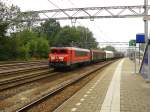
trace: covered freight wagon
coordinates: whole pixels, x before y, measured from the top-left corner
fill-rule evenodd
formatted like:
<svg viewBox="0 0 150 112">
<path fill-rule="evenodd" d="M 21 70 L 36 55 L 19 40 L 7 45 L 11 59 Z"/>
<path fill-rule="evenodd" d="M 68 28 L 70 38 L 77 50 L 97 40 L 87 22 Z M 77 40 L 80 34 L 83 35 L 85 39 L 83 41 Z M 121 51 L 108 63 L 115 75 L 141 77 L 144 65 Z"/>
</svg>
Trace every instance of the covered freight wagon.
<svg viewBox="0 0 150 112">
<path fill-rule="evenodd" d="M 110 51 L 105 51 L 106 53 L 106 60 L 110 60 L 110 59 L 114 58 L 114 52 Z"/>
<path fill-rule="evenodd" d="M 91 50 L 91 61 L 93 62 L 97 62 L 104 61 L 106 58 L 106 52 L 105 52 L 102 50 Z"/>
</svg>

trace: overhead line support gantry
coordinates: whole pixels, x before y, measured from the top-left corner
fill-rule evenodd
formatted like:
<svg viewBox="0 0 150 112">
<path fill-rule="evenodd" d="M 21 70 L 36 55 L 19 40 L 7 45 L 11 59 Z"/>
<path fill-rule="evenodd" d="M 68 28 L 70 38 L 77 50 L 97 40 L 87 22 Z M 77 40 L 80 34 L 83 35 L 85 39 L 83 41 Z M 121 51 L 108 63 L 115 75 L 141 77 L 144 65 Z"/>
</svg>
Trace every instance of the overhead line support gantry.
<svg viewBox="0 0 150 112">
<path fill-rule="evenodd" d="M 43 10 L 37 11 L 33 11 L 21 12 L 21 15 L 25 15 L 29 13 L 32 14 L 36 13 L 37 14 L 43 14 L 43 13 L 48 15 L 50 17 L 48 18 L 41 18 L 35 19 L 32 21 L 43 21 L 49 19 L 62 20 L 75 19 L 90 19 L 92 20 L 98 18 L 127 18 L 144 17 L 145 15 L 145 6 L 147 10 L 147 16 L 150 16 L 148 13 L 148 11 L 150 8 L 150 7 L 148 4 L 147 6 L 143 5 L 138 5 L 136 6 L 118 6 L 100 7 L 91 7 L 79 8 L 75 8 L 59 9 Z M 23 20 L 19 20 L 23 22 L 27 21 L 31 21 L 31 19 L 25 19 Z"/>
</svg>

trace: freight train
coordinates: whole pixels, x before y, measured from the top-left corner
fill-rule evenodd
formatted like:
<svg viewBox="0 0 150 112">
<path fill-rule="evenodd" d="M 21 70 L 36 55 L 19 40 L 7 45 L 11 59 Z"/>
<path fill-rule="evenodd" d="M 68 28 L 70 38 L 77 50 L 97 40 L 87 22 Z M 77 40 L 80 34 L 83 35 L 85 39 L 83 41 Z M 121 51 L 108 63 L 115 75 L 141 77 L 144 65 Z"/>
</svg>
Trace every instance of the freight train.
<svg viewBox="0 0 150 112">
<path fill-rule="evenodd" d="M 85 49 L 74 47 L 51 47 L 49 55 L 49 67 L 56 68 L 61 68 L 66 67 L 64 68 L 68 67 L 66 68 L 72 67 L 77 65 L 93 63 L 103 61 L 110 60 L 115 58 L 119 58 L 123 57 L 123 54 L 121 53 L 115 53 L 111 51 L 95 50 L 89 49 Z"/>
</svg>

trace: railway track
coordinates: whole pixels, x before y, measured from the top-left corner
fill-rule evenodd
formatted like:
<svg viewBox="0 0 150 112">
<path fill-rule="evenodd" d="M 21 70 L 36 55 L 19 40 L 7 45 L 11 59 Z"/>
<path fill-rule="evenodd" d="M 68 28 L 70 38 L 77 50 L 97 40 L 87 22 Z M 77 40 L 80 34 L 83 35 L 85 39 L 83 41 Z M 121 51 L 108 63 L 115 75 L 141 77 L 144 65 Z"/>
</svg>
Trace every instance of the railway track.
<svg viewBox="0 0 150 112">
<path fill-rule="evenodd" d="M 42 97 L 38 98 L 32 102 L 29 103 L 21 108 L 15 111 L 19 112 L 22 112 L 27 111 L 31 109 L 38 104 L 42 103 L 43 102 L 47 99 L 58 93 L 62 90 L 63 90 L 67 87 L 74 84 L 82 79 L 83 79 L 91 74 L 108 65 L 113 62 L 111 61 L 112 62 L 103 63 L 99 66 L 98 66 L 95 68 L 79 75 L 71 79 L 69 79 L 59 84 L 58 84 L 50 89 L 50 91 L 42 95 Z"/>
<path fill-rule="evenodd" d="M 45 69 L 48 68 L 48 65 L 38 65 L 29 67 L 28 66 L 23 68 L 12 69 L 8 70 L 1 70 L 0 73 L 0 77 L 4 77 L 8 75 L 17 74 L 24 73 L 25 72 L 29 72 L 35 70 Z"/>
<path fill-rule="evenodd" d="M 47 77 L 57 74 L 57 72 L 52 71 L 54 70 L 45 69 L 43 70 L 37 71 L 22 75 L 14 77 L 8 78 L 4 80 L 0 80 L 0 91 L 5 90 L 10 88 L 15 87 L 19 85 L 19 86 L 26 83 L 33 82 L 33 81 L 41 79 Z"/>
<path fill-rule="evenodd" d="M 14 63 L 4 64 L 0 64 L 0 70 L 3 71 L 13 69 L 19 68 L 30 67 L 36 65 L 42 65 L 47 64 L 47 61 L 38 61 L 34 62 L 28 62 Z"/>
<path fill-rule="evenodd" d="M 0 68 L 4 68 L 5 66 L 8 67 L 9 69 L 0 70 L 0 91 L 8 89 L 12 87 L 16 87 L 15 86 L 30 82 L 46 77 L 50 76 L 49 75 L 54 73 L 55 72 L 51 69 L 50 71 L 48 67 L 47 61 L 43 60 L 45 61 L 40 61 L 24 62 L 20 62 L 11 64 L 9 63 L 4 64 L 0 65 Z M 9 68 L 10 66 L 12 68 Z M 17 68 L 14 67 L 19 67 Z M 13 69 L 14 68 L 16 69 Z"/>
<path fill-rule="evenodd" d="M 26 63 L 35 62 L 39 62 L 48 61 L 46 60 L 31 60 L 29 61 L 0 61 L 0 65 L 9 64 L 13 64 L 22 63 Z"/>
</svg>

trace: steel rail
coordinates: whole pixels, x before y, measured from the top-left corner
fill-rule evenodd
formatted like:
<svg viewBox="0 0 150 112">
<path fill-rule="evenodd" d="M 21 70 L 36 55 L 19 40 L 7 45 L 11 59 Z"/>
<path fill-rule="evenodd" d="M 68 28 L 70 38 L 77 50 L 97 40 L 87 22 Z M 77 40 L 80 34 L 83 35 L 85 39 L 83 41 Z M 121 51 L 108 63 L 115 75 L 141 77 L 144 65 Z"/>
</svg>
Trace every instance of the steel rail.
<svg viewBox="0 0 150 112">
<path fill-rule="evenodd" d="M 32 62 L 22 62 L 8 63 L 3 63 L 5 64 L 1 63 L 3 64 L 0 63 L 0 68 L 3 67 L 12 66 L 25 65 L 29 64 L 27 65 L 34 64 L 46 63 L 48 61 L 34 61 Z"/>
<path fill-rule="evenodd" d="M 41 62 L 46 61 L 48 60 L 31 60 L 27 61 L 0 61 L 0 65 L 7 64 L 11 64 L 24 63 L 37 62 Z"/>
</svg>

